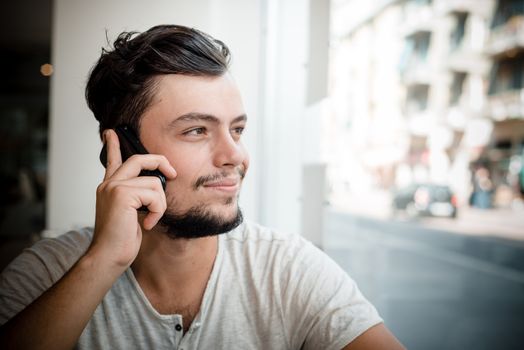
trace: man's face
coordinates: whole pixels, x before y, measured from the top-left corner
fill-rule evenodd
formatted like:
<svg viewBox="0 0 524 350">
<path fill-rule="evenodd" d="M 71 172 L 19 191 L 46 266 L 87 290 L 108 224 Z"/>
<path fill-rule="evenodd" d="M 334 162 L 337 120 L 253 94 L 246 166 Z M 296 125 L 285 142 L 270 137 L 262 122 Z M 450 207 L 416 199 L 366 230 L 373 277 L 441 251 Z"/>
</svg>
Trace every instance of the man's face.
<svg viewBox="0 0 524 350">
<path fill-rule="evenodd" d="M 212 232 L 228 230 L 239 224 L 241 217 L 238 207 L 238 197 L 243 176 L 248 169 L 249 161 L 248 155 L 241 141 L 241 135 L 246 123 L 246 117 L 239 91 L 231 76 L 227 73 L 219 77 L 196 77 L 180 75 L 167 75 L 159 77 L 155 95 L 151 105 L 142 117 L 140 128 L 140 138 L 149 153 L 165 155 L 178 173 L 176 179 L 167 183 L 166 194 L 168 207 L 161 223 L 173 237 L 198 237 L 222 232 Z M 190 230 L 195 232 L 180 232 Z"/>
</svg>

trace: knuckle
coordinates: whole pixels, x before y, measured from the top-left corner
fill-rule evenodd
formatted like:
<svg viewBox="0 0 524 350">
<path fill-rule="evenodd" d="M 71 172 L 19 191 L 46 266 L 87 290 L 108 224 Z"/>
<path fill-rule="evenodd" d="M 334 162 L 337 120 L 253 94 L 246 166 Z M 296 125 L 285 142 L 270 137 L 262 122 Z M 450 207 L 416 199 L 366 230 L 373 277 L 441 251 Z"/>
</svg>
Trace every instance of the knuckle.
<svg viewBox="0 0 524 350">
<path fill-rule="evenodd" d="M 123 187 L 121 186 L 112 186 L 111 191 L 115 196 L 118 196 L 122 195 L 125 191 Z"/>
<path fill-rule="evenodd" d="M 131 155 L 128 159 L 129 161 L 134 162 L 138 161 L 139 160 L 141 156 L 137 154 L 135 154 Z"/>
<path fill-rule="evenodd" d="M 96 191 L 97 195 L 98 195 L 102 194 L 105 190 L 106 186 L 106 184 L 107 183 L 103 182 L 101 183 L 97 186 Z"/>
<path fill-rule="evenodd" d="M 117 198 L 122 196 L 128 192 L 123 186 L 119 186 L 117 185 L 115 186 L 111 186 L 110 191 L 112 195 L 112 196 L 117 197 Z"/>
<path fill-rule="evenodd" d="M 163 155 L 156 155 L 154 159 L 155 161 L 156 163 L 157 161 L 157 166 L 162 165 L 160 164 L 164 164 L 168 162 L 167 158 Z"/>
</svg>

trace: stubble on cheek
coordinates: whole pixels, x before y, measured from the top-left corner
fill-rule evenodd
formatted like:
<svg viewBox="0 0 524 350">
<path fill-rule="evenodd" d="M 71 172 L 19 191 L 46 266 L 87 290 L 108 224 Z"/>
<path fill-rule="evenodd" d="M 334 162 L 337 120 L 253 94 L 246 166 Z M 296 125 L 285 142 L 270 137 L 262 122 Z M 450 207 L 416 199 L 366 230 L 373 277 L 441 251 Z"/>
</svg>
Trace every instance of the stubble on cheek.
<svg viewBox="0 0 524 350">
<path fill-rule="evenodd" d="M 178 215 L 183 214 L 183 210 L 181 207 L 182 203 L 183 205 L 183 201 L 182 200 L 181 202 L 176 194 L 167 195 L 167 192 L 166 194 L 166 202 L 167 206 L 166 209 L 166 213 Z M 191 209 L 188 205 L 187 210 Z"/>
</svg>

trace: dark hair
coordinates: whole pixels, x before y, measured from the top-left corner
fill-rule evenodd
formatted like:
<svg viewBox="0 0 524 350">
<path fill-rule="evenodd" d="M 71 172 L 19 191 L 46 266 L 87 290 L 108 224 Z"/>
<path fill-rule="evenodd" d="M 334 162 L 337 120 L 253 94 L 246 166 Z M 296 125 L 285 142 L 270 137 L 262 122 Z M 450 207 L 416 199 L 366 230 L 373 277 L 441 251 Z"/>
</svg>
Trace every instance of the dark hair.
<svg viewBox="0 0 524 350">
<path fill-rule="evenodd" d="M 138 132 L 140 125 L 140 117 L 150 105 L 154 95 L 156 83 L 156 76 L 164 74 L 180 74 L 196 76 L 219 76 L 224 74 L 228 69 L 230 58 L 229 48 L 222 42 L 198 30 L 178 25 L 159 25 L 139 34 L 135 32 L 124 32 L 120 34 L 113 44 L 113 49 L 102 49 L 101 57 L 92 69 L 86 86 L 85 95 L 89 107 L 98 121 L 100 134 L 106 129 L 113 128 L 121 124 L 128 124 Z"/>
</svg>

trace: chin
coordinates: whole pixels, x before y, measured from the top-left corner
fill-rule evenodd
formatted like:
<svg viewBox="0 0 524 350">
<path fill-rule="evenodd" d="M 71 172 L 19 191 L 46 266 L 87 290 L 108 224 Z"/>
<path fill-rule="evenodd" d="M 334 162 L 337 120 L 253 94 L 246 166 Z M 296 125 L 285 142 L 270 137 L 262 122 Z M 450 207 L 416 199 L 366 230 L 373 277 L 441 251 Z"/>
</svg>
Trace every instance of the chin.
<svg viewBox="0 0 524 350">
<path fill-rule="evenodd" d="M 229 232 L 238 226 L 243 222 L 243 216 L 238 204 L 237 198 L 232 198 L 229 203 L 217 204 L 211 206 L 202 205 L 194 206 L 180 214 L 168 209 L 159 222 L 164 231 L 170 238 L 177 239 L 191 239 L 217 235 Z"/>
</svg>

